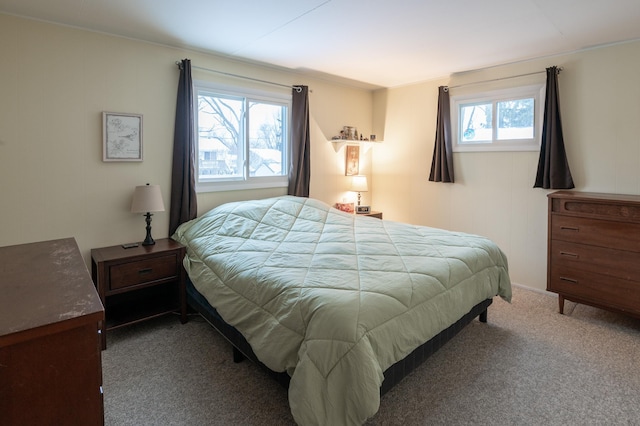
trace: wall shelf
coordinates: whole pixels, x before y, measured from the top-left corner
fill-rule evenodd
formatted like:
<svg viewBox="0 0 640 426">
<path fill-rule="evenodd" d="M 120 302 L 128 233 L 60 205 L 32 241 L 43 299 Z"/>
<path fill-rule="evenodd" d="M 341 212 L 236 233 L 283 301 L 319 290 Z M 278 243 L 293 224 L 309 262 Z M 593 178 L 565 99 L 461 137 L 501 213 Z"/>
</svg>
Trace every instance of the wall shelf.
<svg viewBox="0 0 640 426">
<path fill-rule="evenodd" d="M 339 152 L 342 147 L 346 145 L 357 145 L 363 148 L 364 153 L 368 152 L 370 148 L 376 144 L 382 143 L 383 142 L 378 140 L 374 141 L 358 140 L 344 139 L 333 139 L 329 141 L 333 144 L 335 152 Z"/>
</svg>

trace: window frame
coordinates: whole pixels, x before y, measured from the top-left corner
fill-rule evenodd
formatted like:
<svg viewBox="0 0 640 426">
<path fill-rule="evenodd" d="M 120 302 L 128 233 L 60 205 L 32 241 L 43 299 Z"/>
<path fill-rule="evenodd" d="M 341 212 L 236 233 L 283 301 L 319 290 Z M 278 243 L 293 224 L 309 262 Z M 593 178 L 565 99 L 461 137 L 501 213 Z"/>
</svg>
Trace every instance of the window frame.
<svg viewBox="0 0 640 426">
<path fill-rule="evenodd" d="M 450 104 L 452 141 L 452 152 L 484 152 L 507 151 L 539 151 L 541 144 L 545 94 L 545 83 L 528 85 L 452 96 Z M 521 139 L 497 139 L 498 128 L 496 122 L 498 116 L 497 109 L 497 103 L 505 101 L 523 99 L 526 98 L 534 98 L 534 113 L 533 138 Z M 461 141 L 460 111 L 463 105 L 476 104 L 492 103 L 492 139 L 488 142 L 470 143 Z"/>
<path fill-rule="evenodd" d="M 289 181 L 288 173 L 291 156 L 291 129 L 292 97 L 291 93 L 285 93 L 276 90 L 270 91 L 218 83 L 202 80 L 194 80 L 194 126 L 196 159 L 195 164 L 195 188 L 198 193 L 288 187 Z M 243 175 L 238 177 L 200 179 L 199 166 L 199 137 L 198 118 L 199 114 L 198 107 L 199 97 L 202 93 L 214 96 L 241 98 L 246 106 L 251 102 L 258 102 L 286 107 L 286 113 L 284 118 L 283 131 L 286 132 L 282 166 L 282 176 L 250 176 L 248 160 L 250 152 L 249 139 L 249 125 L 250 115 L 243 114 L 241 125 L 242 141 L 242 147 L 245 158 L 243 169 Z"/>
</svg>

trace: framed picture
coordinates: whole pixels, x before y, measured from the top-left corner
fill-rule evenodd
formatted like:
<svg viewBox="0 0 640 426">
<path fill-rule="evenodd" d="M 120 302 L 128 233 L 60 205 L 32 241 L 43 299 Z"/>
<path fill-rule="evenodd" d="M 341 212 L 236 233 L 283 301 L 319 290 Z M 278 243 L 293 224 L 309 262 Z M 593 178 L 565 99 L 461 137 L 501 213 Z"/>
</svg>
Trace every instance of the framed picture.
<svg viewBox="0 0 640 426">
<path fill-rule="evenodd" d="M 345 169 L 345 176 L 354 176 L 359 174 L 359 146 L 355 145 L 347 145 L 345 153 L 346 160 Z"/>
<path fill-rule="evenodd" d="M 130 114 L 107 112 L 103 112 L 103 161 L 143 161 L 142 115 L 138 114 Z"/>
</svg>

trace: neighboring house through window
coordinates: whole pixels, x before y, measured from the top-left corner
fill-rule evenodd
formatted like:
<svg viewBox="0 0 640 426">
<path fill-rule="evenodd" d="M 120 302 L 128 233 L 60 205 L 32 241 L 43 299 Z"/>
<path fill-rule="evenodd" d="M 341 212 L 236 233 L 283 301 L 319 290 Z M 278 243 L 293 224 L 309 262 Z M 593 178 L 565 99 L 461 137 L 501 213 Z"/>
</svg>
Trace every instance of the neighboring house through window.
<svg viewBox="0 0 640 426">
<path fill-rule="evenodd" d="M 291 94 L 260 91 L 228 86 L 222 86 L 198 81 L 194 83 L 196 108 L 197 146 L 198 156 L 196 190 L 201 192 L 276 187 L 284 187 L 288 185 L 287 167 L 290 150 L 290 133 L 289 129 Z"/>
</svg>

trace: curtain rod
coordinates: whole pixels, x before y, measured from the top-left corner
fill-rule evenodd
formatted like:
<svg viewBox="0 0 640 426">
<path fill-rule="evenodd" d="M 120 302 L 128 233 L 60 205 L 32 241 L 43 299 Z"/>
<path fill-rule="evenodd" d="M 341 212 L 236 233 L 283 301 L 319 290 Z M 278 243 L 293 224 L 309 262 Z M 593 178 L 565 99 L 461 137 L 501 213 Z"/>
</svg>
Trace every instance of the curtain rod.
<svg viewBox="0 0 640 426">
<path fill-rule="evenodd" d="M 227 76 L 249 80 L 266 84 L 278 86 L 288 88 L 294 88 L 299 94 L 303 89 L 299 86 L 291 86 L 274 82 L 244 76 L 222 71 L 207 68 L 198 66 L 193 66 L 192 64 L 192 68 L 196 69 L 215 73 Z M 182 61 L 175 61 L 176 65 L 180 68 L 182 67 Z"/>
<path fill-rule="evenodd" d="M 511 76 L 505 77 L 486 80 L 468 83 L 458 85 L 454 86 L 448 86 L 446 90 L 463 87 L 471 85 L 479 84 L 497 81 L 515 78 L 539 74 L 546 73 L 546 69 L 545 71 L 541 71 L 522 74 Z M 558 74 L 564 69 L 560 66 L 557 70 Z"/>
</svg>

